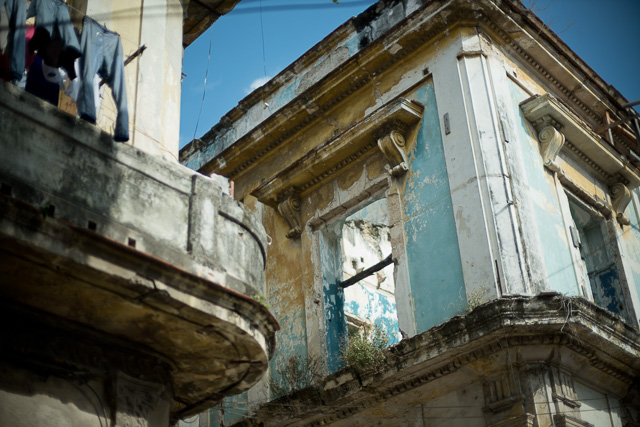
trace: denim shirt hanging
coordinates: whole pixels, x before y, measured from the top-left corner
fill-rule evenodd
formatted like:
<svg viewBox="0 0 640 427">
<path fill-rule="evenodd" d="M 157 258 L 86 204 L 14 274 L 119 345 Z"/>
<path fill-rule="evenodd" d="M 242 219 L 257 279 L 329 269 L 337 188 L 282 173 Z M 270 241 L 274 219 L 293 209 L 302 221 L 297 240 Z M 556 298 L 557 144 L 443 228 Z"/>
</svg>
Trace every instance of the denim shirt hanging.
<svg viewBox="0 0 640 427">
<path fill-rule="evenodd" d="M 81 54 L 78 37 L 73 27 L 67 5 L 59 0 L 32 0 L 27 13 L 27 18 L 36 17 L 36 33 L 28 45 L 31 52 L 37 51 L 47 65 L 55 67 L 63 67 L 71 79 L 75 79 L 74 62 Z"/>
<path fill-rule="evenodd" d="M 96 119 L 95 98 L 93 83 L 96 72 L 110 86 L 117 109 L 117 116 L 114 135 L 114 141 L 125 141 L 129 139 L 126 87 L 124 79 L 124 71 L 123 50 L 119 35 L 108 30 L 90 18 L 84 17 L 81 41 L 82 56 L 81 61 L 81 84 L 77 102 L 78 112 L 83 119 L 95 123 Z"/>
<path fill-rule="evenodd" d="M 9 24 L 9 31 L 7 37 L 7 48 L 5 53 L 10 57 L 10 68 L 12 76 L 12 80 L 16 82 L 22 78 L 25 68 L 25 33 L 26 11 L 26 5 L 25 0 L 0 0 L 0 12 L 3 6 L 6 8 Z"/>
</svg>

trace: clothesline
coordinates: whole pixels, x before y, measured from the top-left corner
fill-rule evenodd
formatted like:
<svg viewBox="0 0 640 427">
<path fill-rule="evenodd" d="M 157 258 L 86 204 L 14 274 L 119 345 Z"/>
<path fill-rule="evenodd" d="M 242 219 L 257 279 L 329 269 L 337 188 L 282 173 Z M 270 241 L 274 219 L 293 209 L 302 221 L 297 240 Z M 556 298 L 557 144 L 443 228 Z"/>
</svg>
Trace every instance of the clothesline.
<svg viewBox="0 0 640 427">
<path fill-rule="evenodd" d="M 121 38 L 126 40 L 130 42 L 135 45 L 137 45 L 139 41 L 134 41 L 126 37 L 122 36 L 122 35 L 107 28 L 107 24 L 101 23 L 99 21 L 80 10 L 65 2 L 68 8 L 77 12 L 83 16 L 91 20 L 101 27 L 103 27 L 104 30 L 112 32 L 119 35 Z"/>
</svg>

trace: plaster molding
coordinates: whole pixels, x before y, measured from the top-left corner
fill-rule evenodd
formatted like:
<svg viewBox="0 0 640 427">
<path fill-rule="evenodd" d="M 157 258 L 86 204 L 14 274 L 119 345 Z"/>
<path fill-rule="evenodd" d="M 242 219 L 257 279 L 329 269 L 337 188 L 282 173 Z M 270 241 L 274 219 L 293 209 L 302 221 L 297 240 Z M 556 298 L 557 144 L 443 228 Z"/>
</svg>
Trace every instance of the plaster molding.
<svg viewBox="0 0 640 427">
<path fill-rule="evenodd" d="M 603 177 L 608 185 L 621 181 L 632 188 L 640 187 L 640 170 L 630 164 L 626 157 L 618 152 L 593 131 L 590 126 L 549 93 L 544 95 L 530 98 L 519 104 L 525 118 L 531 122 L 539 133 L 547 127 L 546 123 L 557 122 L 556 128 L 561 125 L 562 132 L 566 140 L 565 146 L 584 163 Z"/>
<path fill-rule="evenodd" d="M 565 414 L 553 414 L 553 420 L 555 427 L 594 427 L 593 424 L 576 418 Z"/>
<path fill-rule="evenodd" d="M 564 188 L 569 191 L 569 192 L 605 218 L 608 219 L 612 217 L 615 210 L 615 208 L 588 191 L 568 177 L 564 170 L 558 169 L 557 174 L 558 179 Z M 627 191 L 629 191 L 627 187 L 622 184 Z"/>
<path fill-rule="evenodd" d="M 570 90 L 565 86 L 546 68 L 529 54 L 526 49 L 522 47 L 508 34 L 493 21 L 489 19 L 486 15 L 482 15 L 481 20 L 483 23 L 504 41 L 505 41 L 512 51 L 518 55 L 538 73 L 554 86 L 569 99 L 577 105 L 580 109 L 597 122 L 601 122 L 602 118 L 581 101 L 574 93 L 574 91 Z"/>
<path fill-rule="evenodd" d="M 566 141 L 565 146 L 568 150 L 571 153 L 578 159 L 580 160 L 606 182 L 611 182 L 614 178 L 589 157 L 585 154 L 573 144 L 569 141 Z"/>
<path fill-rule="evenodd" d="M 405 150 L 406 143 L 404 135 L 398 128 L 404 128 L 398 125 L 394 125 L 391 129 L 384 132 L 377 142 L 378 146 L 389 163 L 390 167 L 390 173 L 394 178 L 407 172 L 409 168 L 409 162 Z"/>
<path fill-rule="evenodd" d="M 616 97 L 598 76 L 592 76 L 591 72 L 575 54 L 556 42 L 555 35 L 548 33 L 537 20 L 518 9 L 482 0 L 471 9 L 465 4 L 434 10 L 424 19 L 406 20 L 407 24 L 397 26 L 362 49 L 356 57 L 351 57 L 340 66 L 338 71 L 330 73 L 307 90 L 305 100 L 300 96 L 288 103 L 277 117 L 268 118 L 234 143 L 234 151 L 224 147 L 221 151 L 214 150 L 214 157 L 199 164 L 196 168 L 205 173 L 216 172 L 233 178 L 242 173 L 255 162 L 327 112 L 355 91 L 371 82 L 371 76 L 378 76 L 425 45 L 434 41 L 444 32 L 460 26 L 474 26 L 488 33 L 510 53 L 522 59 L 532 72 L 544 79 L 582 112 L 594 123 L 601 123 L 604 108 L 614 109 L 611 103 Z M 247 111 L 285 86 L 303 70 L 327 52 L 324 44 L 311 50 L 290 66 L 270 84 L 259 89 L 232 111 L 204 137 L 208 145 L 216 144 L 227 137 L 226 133 Z M 312 113 L 299 114 L 308 98 L 315 100 L 333 88 L 338 95 L 316 102 L 318 109 Z M 341 39 L 351 33 L 336 30 L 325 42 L 335 46 L 340 45 Z M 189 145 L 181 151 L 181 160 L 186 163 L 198 151 Z M 251 147 L 251 158 L 240 163 L 238 151 L 243 152 Z M 392 45 L 402 47 L 392 55 L 382 47 Z M 550 41 L 552 50 L 530 48 Z M 417 17 L 425 11 L 421 7 L 412 16 Z M 508 15 L 515 11 L 518 15 L 515 20 Z M 281 129 L 286 129 L 286 134 L 275 134 Z M 439 15 L 445 13 L 446 19 L 436 19 Z M 263 137 L 272 135 L 274 139 L 270 141 Z M 629 149 L 628 144 L 622 144 L 621 148 Z"/>
<path fill-rule="evenodd" d="M 548 125 L 540 130 L 538 133 L 538 137 L 540 144 L 542 159 L 545 166 L 549 166 L 555 163 L 556 156 L 557 156 L 565 142 L 565 136 L 552 126 Z"/>
<path fill-rule="evenodd" d="M 524 401 L 524 396 L 518 389 L 512 378 L 511 373 L 505 373 L 501 372 L 501 376 L 497 379 L 486 381 L 483 385 L 483 393 L 485 401 L 485 406 L 483 412 L 497 413 L 509 410 L 516 404 Z"/>
<path fill-rule="evenodd" d="M 294 186 L 298 191 L 298 197 L 304 197 L 316 188 L 330 179 L 342 169 L 373 151 L 377 146 L 381 150 L 389 150 L 385 155 L 389 156 L 392 167 L 400 166 L 399 171 L 403 168 L 402 163 L 407 164 L 407 159 L 403 152 L 398 152 L 401 143 L 404 147 L 404 134 L 422 118 L 425 106 L 413 101 L 398 97 L 373 112 L 344 131 L 312 149 L 290 165 L 281 165 L 265 183 L 253 190 L 251 194 L 263 203 L 276 208 L 285 197 L 285 192 Z M 387 136 L 393 131 L 397 132 L 390 136 L 392 142 L 377 143 L 381 133 Z M 395 144 L 397 149 L 391 148 L 388 144 Z"/>
<path fill-rule="evenodd" d="M 617 221 L 622 225 L 630 225 L 631 221 L 624 213 L 631 200 L 632 196 L 631 191 L 624 184 L 620 183 L 616 183 L 611 187 L 612 205 Z"/>
<path fill-rule="evenodd" d="M 278 211 L 288 223 L 290 228 L 286 235 L 287 238 L 291 239 L 298 238 L 301 234 L 301 229 L 299 215 L 300 217 L 300 200 L 297 194 L 297 190 L 291 186 L 285 193 L 283 198 L 278 205 Z"/>
</svg>

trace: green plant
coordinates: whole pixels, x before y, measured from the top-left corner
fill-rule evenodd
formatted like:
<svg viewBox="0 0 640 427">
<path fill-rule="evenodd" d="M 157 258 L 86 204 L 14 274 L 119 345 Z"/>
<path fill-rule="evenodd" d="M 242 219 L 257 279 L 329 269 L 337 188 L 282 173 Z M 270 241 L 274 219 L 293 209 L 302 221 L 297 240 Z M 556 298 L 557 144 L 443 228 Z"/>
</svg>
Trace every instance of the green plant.
<svg viewBox="0 0 640 427">
<path fill-rule="evenodd" d="M 360 369 L 377 369 L 384 365 L 386 359 L 386 355 L 385 351 L 389 344 L 389 338 L 383 329 L 378 325 L 373 325 L 365 324 L 359 333 L 351 334 L 340 346 L 341 357 L 345 365 L 354 367 Z"/>
<path fill-rule="evenodd" d="M 261 304 L 270 310 L 272 308 L 271 307 L 268 303 L 267 298 L 262 294 L 257 294 L 253 296 L 253 299 Z"/>
<path fill-rule="evenodd" d="M 470 293 L 467 297 L 467 311 L 471 311 L 477 307 L 481 305 L 486 301 L 485 297 L 488 292 L 488 288 L 482 287 Z"/>
<path fill-rule="evenodd" d="M 53 217 L 55 212 L 55 208 L 54 205 L 52 205 L 50 201 L 46 200 L 42 204 L 39 209 L 41 214 L 45 217 Z"/>
<path fill-rule="evenodd" d="M 276 396 L 280 396 L 288 394 L 294 391 L 305 388 L 315 383 L 320 376 L 320 370 L 321 366 L 319 360 L 312 356 L 305 358 L 296 355 L 291 357 L 283 366 L 277 366 L 275 370 L 278 375 L 272 375 L 269 382 L 272 393 Z"/>
</svg>

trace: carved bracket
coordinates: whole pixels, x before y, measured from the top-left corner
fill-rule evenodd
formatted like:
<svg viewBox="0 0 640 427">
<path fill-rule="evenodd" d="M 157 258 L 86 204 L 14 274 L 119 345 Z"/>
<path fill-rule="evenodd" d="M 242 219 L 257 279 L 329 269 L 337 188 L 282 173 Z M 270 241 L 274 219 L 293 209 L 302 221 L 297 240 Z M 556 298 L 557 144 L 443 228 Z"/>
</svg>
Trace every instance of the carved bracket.
<svg viewBox="0 0 640 427">
<path fill-rule="evenodd" d="M 391 167 L 390 175 L 395 176 L 402 175 L 408 171 L 408 160 L 404 150 L 406 145 L 404 136 L 397 128 L 384 132 L 382 136 L 378 139 L 378 146 L 389 163 Z"/>
<path fill-rule="evenodd" d="M 622 225 L 629 225 L 630 221 L 628 217 L 625 216 L 624 212 L 631 200 L 631 191 L 624 184 L 620 183 L 616 183 L 611 187 L 612 205 L 617 221 Z"/>
<path fill-rule="evenodd" d="M 278 212 L 282 215 L 289 225 L 290 228 L 286 235 L 287 238 L 293 239 L 299 237 L 301 234 L 301 229 L 299 217 L 300 209 L 300 200 L 294 188 L 290 188 L 283 194 L 283 198 L 278 205 Z"/>
<path fill-rule="evenodd" d="M 564 144 L 565 140 L 565 136 L 553 127 L 554 126 L 549 125 L 540 130 L 538 137 L 541 147 L 541 153 L 544 165 L 554 171 L 558 169 L 557 165 L 555 163 L 555 159 Z"/>
</svg>

